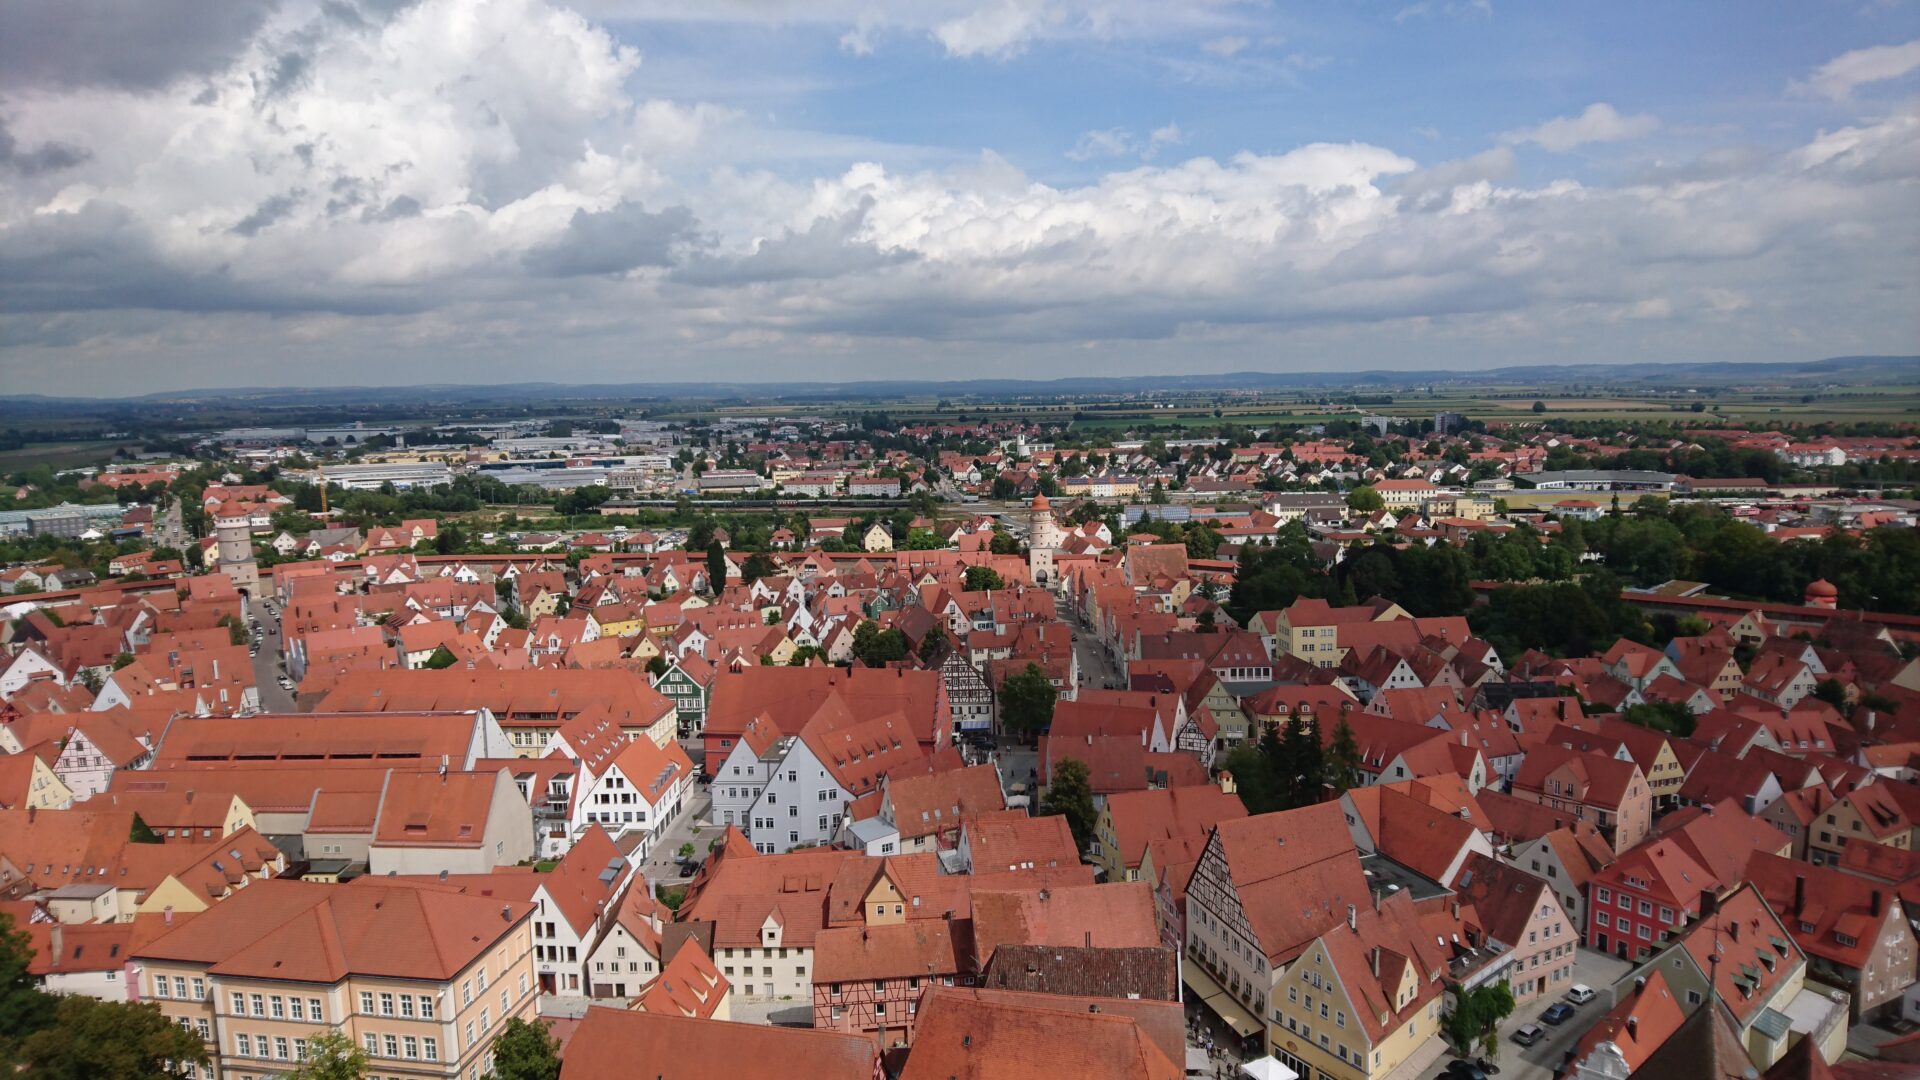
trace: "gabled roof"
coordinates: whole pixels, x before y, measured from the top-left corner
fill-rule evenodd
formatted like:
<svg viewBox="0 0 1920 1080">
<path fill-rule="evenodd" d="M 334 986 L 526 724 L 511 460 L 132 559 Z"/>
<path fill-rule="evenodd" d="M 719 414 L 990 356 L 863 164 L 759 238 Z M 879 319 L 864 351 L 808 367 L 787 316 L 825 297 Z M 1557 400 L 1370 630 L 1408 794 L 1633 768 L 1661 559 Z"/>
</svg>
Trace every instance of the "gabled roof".
<svg viewBox="0 0 1920 1080">
<path fill-rule="evenodd" d="M 1683 1023 L 1685 1014 L 1659 971 L 1650 967 L 1644 981 L 1622 995 L 1610 1012 L 1582 1036 L 1572 1051 L 1570 1061 L 1576 1065 L 1586 1062 L 1596 1051 L 1623 1062 L 1629 1075 L 1639 1069 L 1651 1056 Z"/>
</svg>

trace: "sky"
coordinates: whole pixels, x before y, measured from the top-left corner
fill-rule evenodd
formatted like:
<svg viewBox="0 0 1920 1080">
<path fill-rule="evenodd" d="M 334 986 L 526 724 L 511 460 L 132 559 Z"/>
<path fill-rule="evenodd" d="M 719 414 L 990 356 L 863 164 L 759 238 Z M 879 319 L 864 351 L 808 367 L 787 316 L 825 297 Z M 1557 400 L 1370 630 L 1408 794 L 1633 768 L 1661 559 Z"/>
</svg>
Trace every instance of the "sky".
<svg viewBox="0 0 1920 1080">
<path fill-rule="evenodd" d="M 1920 352 L 1920 0 L 1563 3 L 1474 0 L 429 0 L 13 0 L 0 41 L 0 393 L 112 395 L 195 387 L 1027 377 L 1259 370 L 1326 372 L 1630 361 L 1790 360 Z"/>
</svg>

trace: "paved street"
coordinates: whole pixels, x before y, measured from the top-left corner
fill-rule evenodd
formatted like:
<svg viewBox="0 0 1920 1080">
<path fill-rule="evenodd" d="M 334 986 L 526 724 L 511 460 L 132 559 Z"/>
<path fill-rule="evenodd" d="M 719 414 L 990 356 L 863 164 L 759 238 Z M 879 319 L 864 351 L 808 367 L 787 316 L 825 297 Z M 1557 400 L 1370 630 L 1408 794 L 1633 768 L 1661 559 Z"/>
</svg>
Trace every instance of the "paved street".
<svg viewBox="0 0 1920 1080">
<path fill-rule="evenodd" d="M 190 546 L 190 539 L 185 528 L 181 503 L 175 498 L 164 512 L 157 516 L 154 525 L 154 541 L 156 546 L 173 548 L 184 552 Z"/>
<path fill-rule="evenodd" d="M 260 652 L 251 659 L 263 711 L 273 713 L 299 711 L 294 695 L 278 685 L 278 678 L 285 673 L 279 666 L 281 643 L 277 616 L 271 615 L 262 603 L 256 601 L 249 604 L 249 614 L 258 621 L 264 632 Z"/>
<path fill-rule="evenodd" d="M 721 828 L 702 824 L 709 810 L 710 798 L 705 782 L 697 782 L 695 791 L 688 797 L 679 816 L 670 824 L 652 850 L 641 870 L 650 884 L 657 886 L 663 884 L 671 886 L 685 882 L 676 865 L 679 856 L 678 852 L 683 844 L 692 843 L 695 849 L 694 861 L 705 860 L 707 844 L 721 835 Z"/>
<path fill-rule="evenodd" d="M 1577 1008 L 1574 1016 L 1559 1026 L 1539 1024 L 1540 1013 L 1561 997 L 1541 998 L 1519 1006 L 1501 1029 L 1499 1054 L 1496 1060 L 1502 1080 L 1547 1080 L 1583 1034 L 1613 1007 L 1612 985 L 1631 969 L 1630 963 L 1600 952 L 1581 948 L 1576 957 L 1573 983 L 1583 983 L 1593 988 L 1598 996 L 1592 1001 Z M 1512 1035 L 1521 1025 L 1538 1023 L 1548 1034 L 1532 1047 L 1523 1047 L 1512 1041 Z M 1438 1061 L 1421 1073 L 1423 1077 L 1438 1077 L 1453 1057 L 1444 1051 Z"/>
</svg>

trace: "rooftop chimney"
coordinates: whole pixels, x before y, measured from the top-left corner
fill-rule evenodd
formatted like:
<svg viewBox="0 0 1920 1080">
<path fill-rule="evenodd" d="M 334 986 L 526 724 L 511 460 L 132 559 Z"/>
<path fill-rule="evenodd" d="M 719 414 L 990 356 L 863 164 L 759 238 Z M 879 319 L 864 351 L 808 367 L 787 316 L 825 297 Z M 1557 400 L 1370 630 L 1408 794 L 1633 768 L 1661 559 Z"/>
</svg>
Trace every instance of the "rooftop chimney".
<svg viewBox="0 0 1920 1080">
<path fill-rule="evenodd" d="M 1804 874 L 1796 874 L 1792 914 L 1798 917 L 1803 913 L 1806 899 L 1806 879 Z"/>
<path fill-rule="evenodd" d="M 1347 907 L 1347 922 L 1350 929 L 1357 930 L 1357 907 L 1350 903 Z"/>
</svg>

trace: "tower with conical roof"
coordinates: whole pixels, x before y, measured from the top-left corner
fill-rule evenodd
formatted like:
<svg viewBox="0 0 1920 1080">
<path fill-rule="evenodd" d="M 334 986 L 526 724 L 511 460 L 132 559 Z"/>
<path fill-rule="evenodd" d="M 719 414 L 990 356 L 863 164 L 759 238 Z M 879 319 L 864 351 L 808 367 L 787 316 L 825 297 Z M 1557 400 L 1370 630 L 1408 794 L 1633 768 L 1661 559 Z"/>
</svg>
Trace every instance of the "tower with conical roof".
<svg viewBox="0 0 1920 1080">
<path fill-rule="evenodd" d="M 1029 507 L 1028 540 L 1030 574 L 1036 584 L 1052 584 L 1054 576 L 1054 557 L 1062 542 L 1063 534 L 1053 516 L 1048 498 L 1043 494 L 1036 494 Z"/>
</svg>

